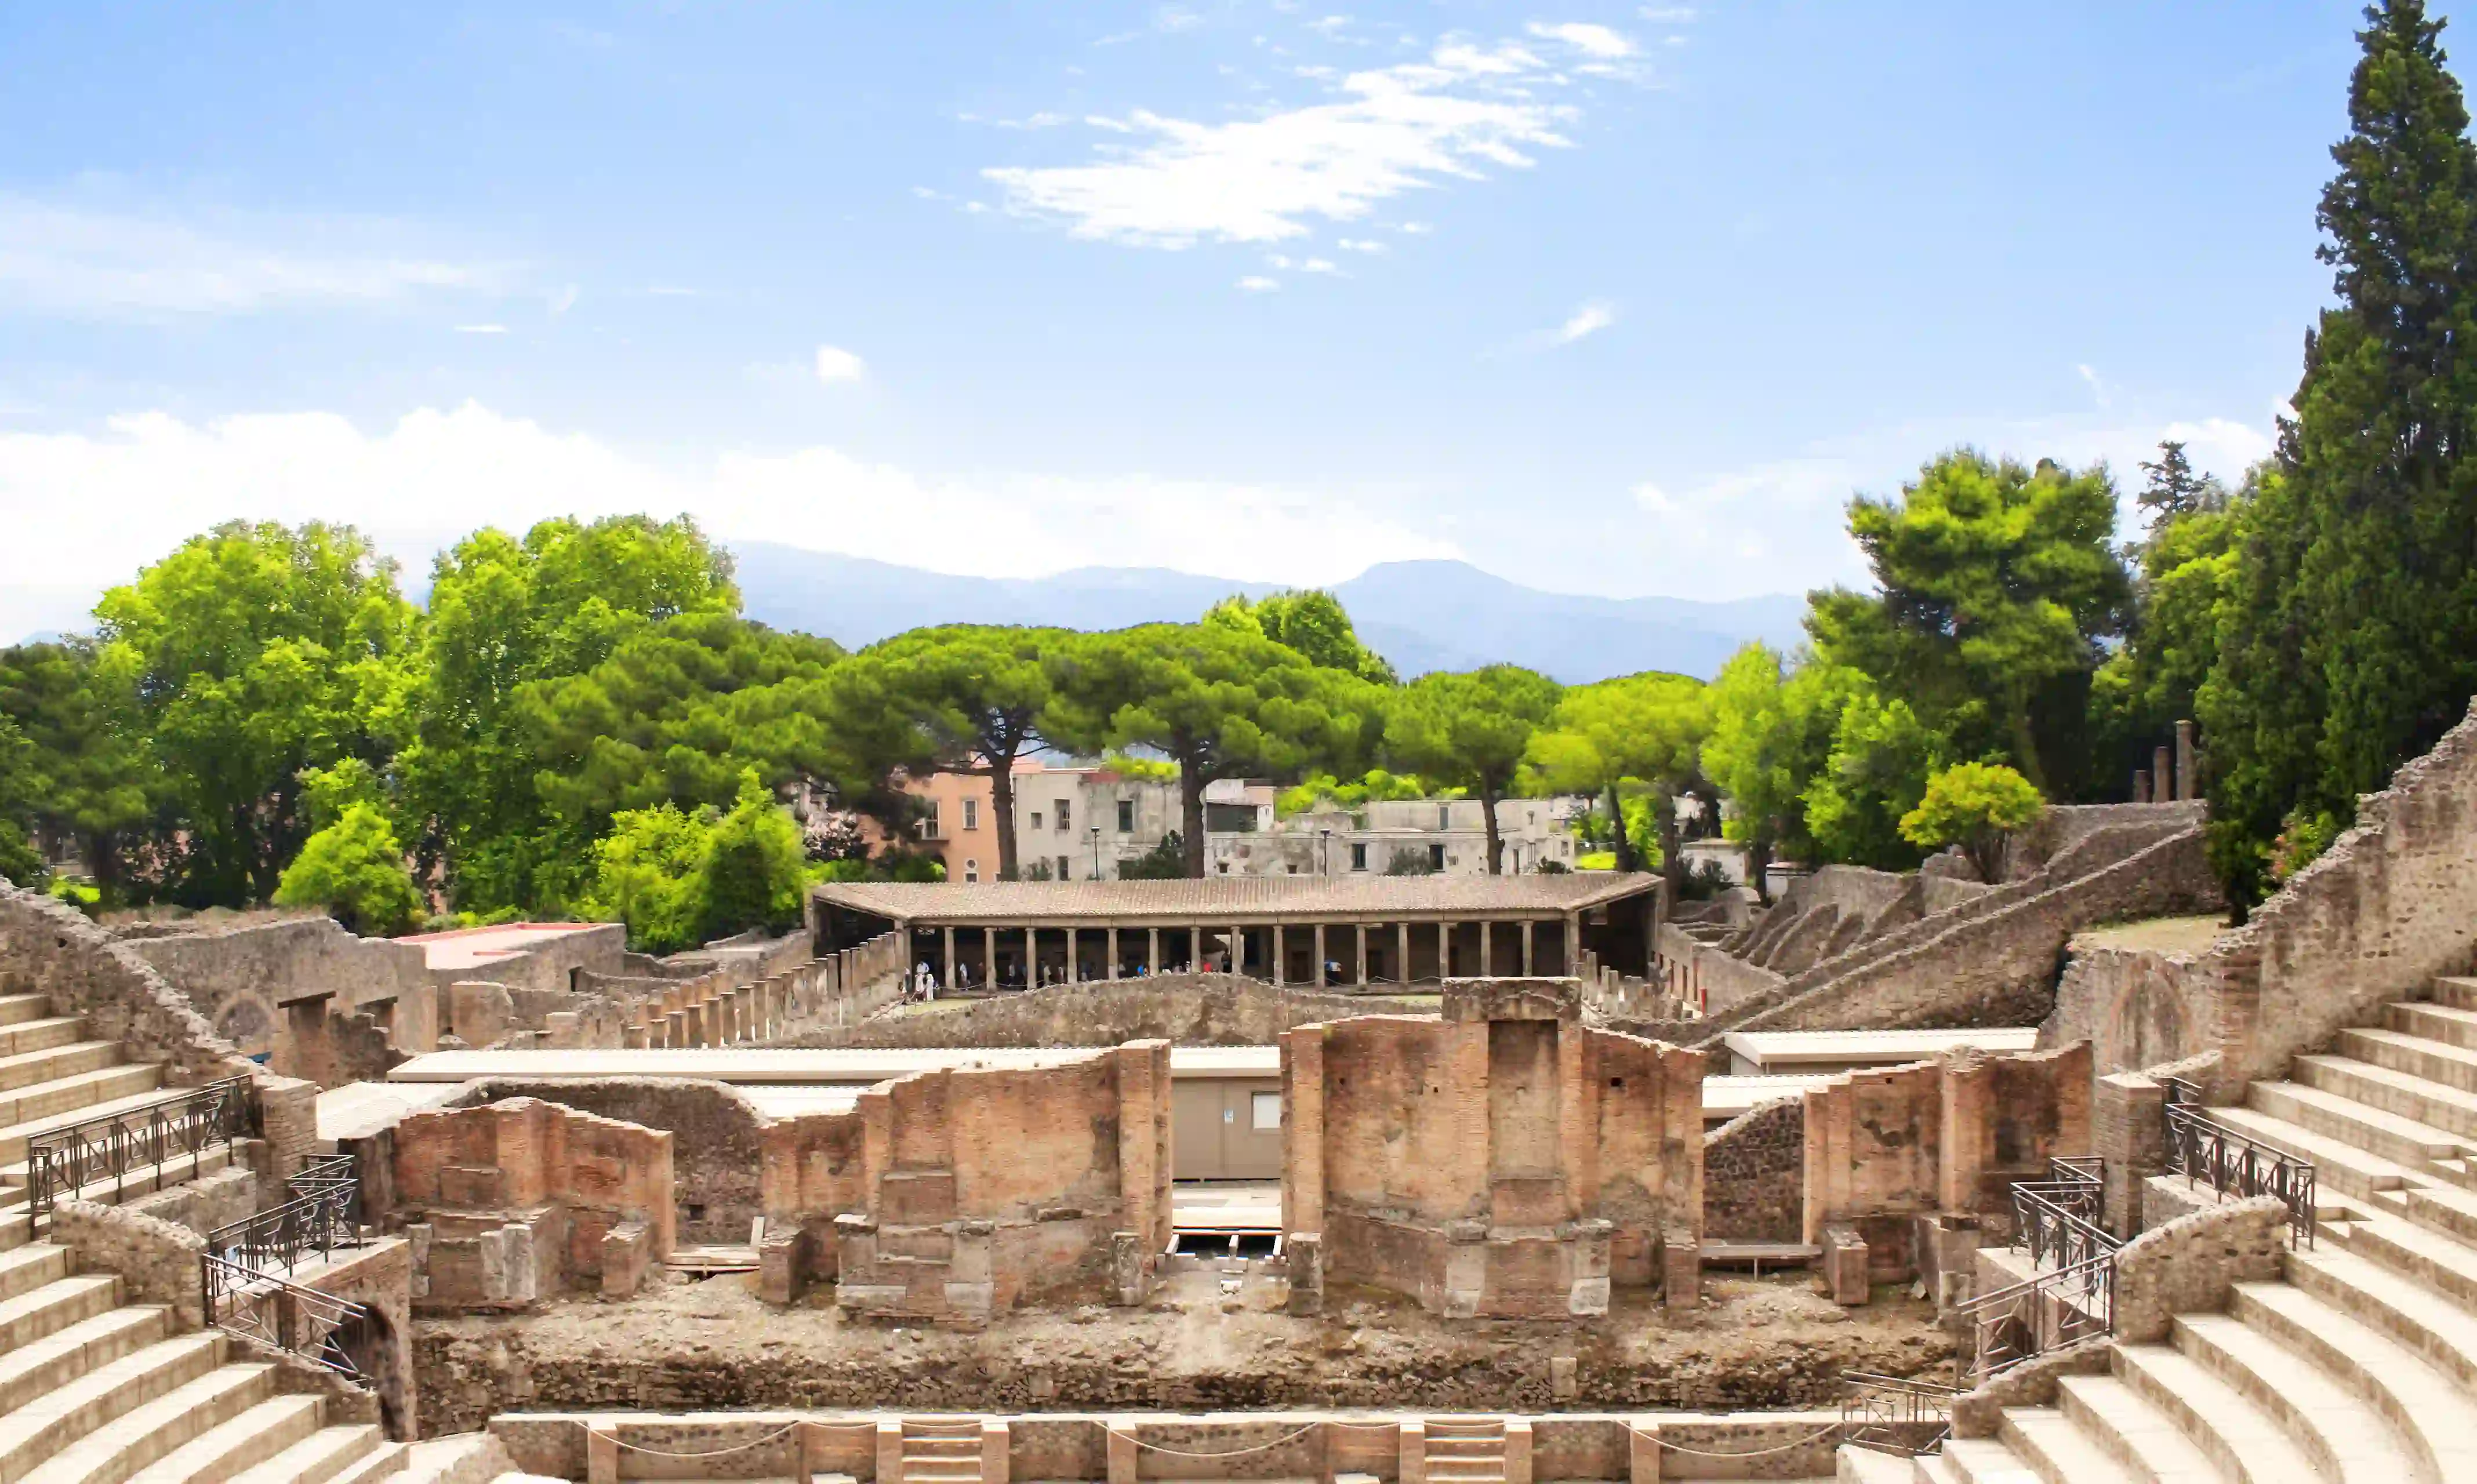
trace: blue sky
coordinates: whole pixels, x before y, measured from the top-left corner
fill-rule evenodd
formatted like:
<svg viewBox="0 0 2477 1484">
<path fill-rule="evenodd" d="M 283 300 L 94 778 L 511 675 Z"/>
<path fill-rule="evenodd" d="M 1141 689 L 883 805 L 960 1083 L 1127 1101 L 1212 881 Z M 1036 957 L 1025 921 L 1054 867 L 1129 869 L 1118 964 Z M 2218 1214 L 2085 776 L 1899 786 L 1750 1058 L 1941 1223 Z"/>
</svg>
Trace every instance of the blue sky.
<svg viewBox="0 0 2477 1484">
<path fill-rule="evenodd" d="M 2131 467 L 2171 432 L 2224 474 L 2263 453 L 2330 274 L 2314 260 L 2313 207 L 2343 121 L 2356 8 L 2343 4 L 1368 3 L 1276 0 L 1126 5 L 571 5 L 0 6 L 0 635 L 74 625 L 96 590 L 222 517 L 349 518 L 413 561 L 463 529 L 568 510 L 688 509 L 717 532 L 990 576 L 1137 563 L 1266 581 L 1335 581 L 1385 557 L 1455 556 L 1562 591 L 1723 598 L 1858 578 L 1839 508 L 1953 444 Z"/>
</svg>

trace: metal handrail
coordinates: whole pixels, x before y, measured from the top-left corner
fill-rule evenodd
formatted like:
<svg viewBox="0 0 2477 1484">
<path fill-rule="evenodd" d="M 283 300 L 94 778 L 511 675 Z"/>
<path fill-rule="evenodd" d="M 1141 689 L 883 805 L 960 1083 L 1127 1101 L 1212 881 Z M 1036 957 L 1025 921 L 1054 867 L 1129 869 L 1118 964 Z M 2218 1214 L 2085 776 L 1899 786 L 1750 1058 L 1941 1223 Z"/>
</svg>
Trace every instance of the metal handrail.
<svg viewBox="0 0 2477 1484">
<path fill-rule="evenodd" d="M 1841 1404 L 1841 1443 L 1899 1456 L 1917 1456 L 1939 1450 L 1950 1432 L 1950 1404 L 1962 1389 L 1934 1382 L 1858 1372 L 1845 1372 L 1841 1377 L 1846 1386 Z M 1935 1430 L 1920 1437 L 1917 1429 L 1930 1425 Z"/>
<path fill-rule="evenodd" d="M 288 1189 L 295 1199 L 321 1199 L 337 1206 L 339 1219 L 347 1223 L 357 1223 L 361 1212 L 361 1193 L 355 1157 L 350 1152 L 310 1159 L 288 1182 Z"/>
<path fill-rule="evenodd" d="M 27 1143 L 29 1210 L 36 1219 L 48 1215 L 60 1198 L 109 1179 L 116 1201 L 124 1197 L 131 1177 L 146 1172 L 160 1187 L 166 1164 L 185 1154 L 194 1160 L 209 1149 L 248 1135 L 250 1111 L 249 1078 L 243 1076 L 179 1091 L 141 1106 L 82 1121 L 31 1136 Z"/>
<path fill-rule="evenodd" d="M 366 1348 L 375 1332 L 371 1311 L 365 1305 L 286 1281 L 243 1263 L 207 1252 L 201 1254 L 201 1287 L 207 1323 L 227 1331 L 251 1338 L 359 1383 L 369 1380 L 355 1351 Z"/>
<path fill-rule="evenodd" d="M 327 1193 L 307 1196 L 210 1231 L 207 1253 L 259 1274 L 270 1274 L 279 1265 L 286 1274 L 293 1273 L 313 1253 L 322 1261 L 330 1259 L 338 1249 L 362 1246 L 361 1230 L 348 1214 L 347 1203 Z"/>
<path fill-rule="evenodd" d="M 2189 1187 L 2206 1180 L 2217 1195 L 2246 1198 L 2269 1196 L 2280 1200 L 2288 1209 L 2291 1246 L 2315 1246 L 2315 1213 L 2318 1202 L 2318 1172 L 2314 1164 L 2254 1140 L 2209 1116 L 2199 1086 L 2184 1078 L 2164 1077 L 2167 1095 L 2164 1110 L 2167 1174 L 2185 1175 Z"/>
<path fill-rule="evenodd" d="M 2117 1251 L 2112 1246 L 2079 1262 L 2043 1271 L 2030 1278 L 1957 1306 L 1953 1312 L 1969 1319 L 1976 1344 L 1969 1374 L 1977 1384 L 2051 1349 L 2114 1331 Z"/>
<path fill-rule="evenodd" d="M 2029 1251 L 2034 1267 L 2069 1267 L 2103 1252 L 2113 1252 L 2120 1244 L 2097 1223 L 2101 1216 L 2098 1188 L 2074 1182 L 2058 1185 L 2016 1184 L 2011 1189 L 2018 1240 Z"/>
</svg>

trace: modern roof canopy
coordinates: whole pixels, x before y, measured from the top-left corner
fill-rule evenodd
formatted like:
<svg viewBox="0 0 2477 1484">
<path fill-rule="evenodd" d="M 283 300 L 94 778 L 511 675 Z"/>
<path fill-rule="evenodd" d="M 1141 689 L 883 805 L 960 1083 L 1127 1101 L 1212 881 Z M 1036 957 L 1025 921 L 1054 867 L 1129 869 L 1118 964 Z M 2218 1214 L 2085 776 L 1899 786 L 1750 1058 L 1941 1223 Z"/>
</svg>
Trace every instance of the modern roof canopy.
<svg viewBox="0 0 2477 1484">
<path fill-rule="evenodd" d="M 1127 924 L 1176 927 L 1236 923 L 1463 920 L 1489 917 L 1557 917 L 1602 907 L 1657 891 L 1661 878 L 1652 873 L 1484 876 L 1215 877 L 1172 880 L 931 883 L 831 882 L 814 887 L 813 898 L 820 904 L 914 926 L 1008 924 L 1048 926 Z"/>
</svg>

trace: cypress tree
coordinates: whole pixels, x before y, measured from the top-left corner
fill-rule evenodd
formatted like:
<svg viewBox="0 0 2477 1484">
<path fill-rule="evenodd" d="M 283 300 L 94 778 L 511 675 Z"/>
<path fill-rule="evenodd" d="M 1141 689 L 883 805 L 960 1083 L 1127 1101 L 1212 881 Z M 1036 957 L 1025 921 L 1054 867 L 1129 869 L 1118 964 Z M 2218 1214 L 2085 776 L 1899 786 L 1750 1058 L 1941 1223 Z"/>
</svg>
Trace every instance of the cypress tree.
<svg viewBox="0 0 2477 1484">
<path fill-rule="evenodd" d="M 2214 754 L 2214 851 L 2240 902 L 2259 894 L 2268 844 L 2288 819 L 2326 813 L 2345 823 L 2358 794 L 2376 789 L 2465 712 L 2477 674 L 2477 462 L 2465 458 L 2477 430 L 2477 153 L 2466 136 L 2469 116 L 2422 0 L 2387 0 L 2368 8 L 2350 91 L 2351 133 L 2332 150 L 2339 168 L 2316 211 L 2339 300 L 2309 337 L 2293 421 L 2283 426 L 2278 467 L 2253 512 L 2219 664 L 2202 699 Z"/>
</svg>

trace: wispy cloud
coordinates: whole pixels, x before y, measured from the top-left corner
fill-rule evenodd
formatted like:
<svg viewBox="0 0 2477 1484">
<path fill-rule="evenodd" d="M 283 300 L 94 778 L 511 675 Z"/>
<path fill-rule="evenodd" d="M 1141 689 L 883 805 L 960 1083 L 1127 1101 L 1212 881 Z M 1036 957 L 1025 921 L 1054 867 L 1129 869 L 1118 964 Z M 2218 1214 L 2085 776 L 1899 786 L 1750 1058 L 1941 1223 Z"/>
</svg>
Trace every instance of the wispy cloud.
<svg viewBox="0 0 2477 1484">
<path fill-rule="evenodd" d="M 1226 123 L 1205 123 L 1138 111 L 1122 119 L 1088 121 L 1134 136 L 1138 143 L 1096 146 L 1094 161 L 1068 166 L 987 168 L 1011 211 L 1063 221 L 1075 236 L 1157 248 L 1181 248 L 1204 241 L 1264 243 L 1307 236 L 1314 221 L 1348 222 L 1366 217 L 1382 203 L 1413 189 L 1484 178 L 1487 167 L 1529 168 L 1536 150 L 1569 146 L 1564 131 L 1579 111 L 1552 96 L 1577 80 L 1520 42 L 1452 40 L 1436 47 L 1424 61 L 1351 73 L 1327 100 Z M 1553 39 L 1580 47 L 1565 28 L 1554 28 Z"/>
<path fill-rule="evenodd" d="M 228 212 L 177 213 L 59 204 L 0 193 L 0 309 L 72 318 L 248 313 L 294 308 L 386 305 L 444 291 L 496 291 L 512 277 L 504 266 L 461 260 L 416 250 L 406 229 L 391 223 L 361 219 L 284 217 Z"/>
<path fill-rule="evenodd" d="M 1560 41 L 1592 58 L 1614 61 L 1635 55 L 1639 49 L 1632 39 L 1610 27 L 1592 23 L 1571 22 L 1553 24 L 1534 22 L 1527 28 L 1530 35 L 1539 38 Z"/>
<path fill-rule="evenodd" d="M 1341 250 L 1370 255 L 1380 255 L 1389 252 L 1389 245 L 1380 240 L 1368 239 L 1355 239 L 1345 237 L 1338 240 L 1337 245 Z"/>
<path fill-rule="evenodd" d="M 1248 275 L 1238 280 L 1235 286 L 1245 292 L 1259 293 L 1278 290 L 1281 286 L 1279 280 L 1262 275 Z"/>
<path fill-rule="evenodd" d="M 1613 326 L 1618 318 L 1614 305 L 1596 301 L 1582 306 L 1560 326 L 1553 337 L 1556 344 L 1570 344 Z"/>
<path fill-rule="evenodd" d="M 819 345 L 814 358 L 815 374 L 820 382 L 831 383 L 857 382 L 865 378 L 865 365 L 862 358 L 850 351 L 831 345 Z"/>
<path fill-rule="evenodd" d="M 500 335 L 508 333 L 508 329 L 504 324 L 490 323 L 461 324 L 454 328 L 458 334 L 488 335 Z"/>
</svg>

